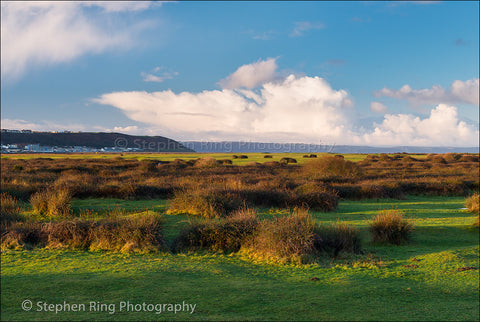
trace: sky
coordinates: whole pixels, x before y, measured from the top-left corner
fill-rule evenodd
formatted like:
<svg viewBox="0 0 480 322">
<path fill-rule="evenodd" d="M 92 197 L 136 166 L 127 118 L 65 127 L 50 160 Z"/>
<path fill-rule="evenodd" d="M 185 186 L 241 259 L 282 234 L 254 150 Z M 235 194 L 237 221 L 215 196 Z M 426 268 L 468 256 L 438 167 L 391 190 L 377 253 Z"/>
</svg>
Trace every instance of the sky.
<svg viewBox="0 0 480 322">
<path fill-rule="evenodd" d="M 89 1 L 53 2 L 1 1 L 1 127 L 5 129 L 29 129 L 41 131 L 87 131 L 166 136 L 181 141 L 252 141 L 265 142 L 384 146 L 448 146 L 471 147 L 479 145 L 479 1 L 409 1 L 397 2 L 347 1 L 291 2 L 249 1 L 229 2 Z"/>
</svg>

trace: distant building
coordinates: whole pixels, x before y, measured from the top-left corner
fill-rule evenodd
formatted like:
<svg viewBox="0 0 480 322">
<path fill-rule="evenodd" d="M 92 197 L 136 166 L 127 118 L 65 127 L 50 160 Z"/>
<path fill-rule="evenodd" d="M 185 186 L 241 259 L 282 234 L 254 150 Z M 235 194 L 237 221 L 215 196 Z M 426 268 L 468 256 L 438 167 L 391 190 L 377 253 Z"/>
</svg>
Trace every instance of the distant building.
<svg viewBox="0 0 480 322">
<path fill-rule="evenodd" d="M 40 152 L 40 145 L 38 144 L 31 144 L 27 145 L 25 149 L 28 151 L 33 152 Z"/>
</svg>

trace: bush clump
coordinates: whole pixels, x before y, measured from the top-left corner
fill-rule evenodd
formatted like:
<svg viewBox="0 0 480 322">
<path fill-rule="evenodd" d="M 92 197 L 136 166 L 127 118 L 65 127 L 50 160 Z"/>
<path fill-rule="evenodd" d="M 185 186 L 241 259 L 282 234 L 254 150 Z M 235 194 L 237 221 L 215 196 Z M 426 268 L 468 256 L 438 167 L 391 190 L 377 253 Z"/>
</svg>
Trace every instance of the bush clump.
<svg viewBox="0 0 480 322">
<path fill-rule="evenodd" d="M 285 263 L 287 262 L 302 263 L 306 262 L 308 257 L 314 252 L 313 246 L 314 236 L 314 223 L 307 211 L 301 210 L 296 210 L 291 215 L 285 216 L 277 217 L 272 220 L 265 220 L 261 222 L 253 239 L 248 247 L 250 255 L 258 259 L 268 260 Z"/>
<path fill-rule="evenodd" d="M 466 154 L 464 154 L 457 160 L 460 162 L 478 162 L 479 159 L 478 156 Z"/>
<path fill-rule="evenodd" d="M 339 199 L 338 195 L 334 192 L 322 186 L 315 183 L 307 183 L 298 187 L 294 191 L 294 195 L 290 199 L 288 203 L 290 207 L 299 207 L 308 208 L 312 210 L 317 211 L 327 212 L 335 210 L 337 208 Z"/>
<path fill-rule="evenodd" d="M 95 227 L 95 223 L 84 219 L 45 223 L 42 228 L 42 232 L 46 239 L 46 245 L 50 248 L 65 248 L 84 249 L 88 249 L 91 242 L 91 234 Z"/>
<path fill-rule="evenodd" d="M 91 196 L 96 194 L 98 187 L 97 183 L 94 176 L 87 173 L 81 173 L 78 171 L 64 171 L 59 177 L 53 184 L 53 190 L 59 191 L 66 190 L 70 192 L 72 196 L 82 198 Z"/>
<path fill-rule="evenodd" d="M 443 155 L 444 160 L 448 162 L 448 163 L 452 163 L 458 160 L 462 155 L 457 153 L 447 153 Z"/>
<path fill-rule="evenodd" d="M 193 189 L 189 190 L 181 190 L 176 192 L 174 198 L 171 200 L 169 209 L 166 213 L 171 214 L 187 214 L 200 216 L 208 218 L 214 218 L 227 217 L 232 212 L 238 209 L 243 205 L 244 201 L 238 197 L 235 193 L 224 191 L 219 191 L 211 189 Z"/>
<path fill-rule="evenodd" d="M 154 160 L 141 160 L 140 162 L 139 160 L 139 165 L 138 167 L 140 171 L 147 172 L 155 172 L 159 163 L 158 161 Z"/>
<path fill-rule="evenodd" d="M 7 228 L 5 232 L 2 232 L 2 236 L 1 245 L 2 249 L 8 248 L 9 249 L 30 249 L 43 243 L 45 243 L 46 239 L 42 230 L 42 224 L 37 222 L 14 222 Z"/>
<path fill-rule="evenodd" d="M 441 155 L 436 155 L 432 156 L 429 160 L 431 162 L 437 164 L 445 164 L 447 163 L 443 156 Z"/>
<path fill-rule="evenodd" d="M 220 163 L 220 164 L 227 165 L 231 165 L 232 163 L 233 162 L 229 159 L 223 159 L 216 161 Z"/>
<path fill-rule="evenodd" d="M 67 217 L 70 213 L 71 209 L 71 193 L 67 190 L 47 190 L 38 192 L 31 196 L 30 202 L 36 214 L 49 218 L 63 217 Z"/>
<path fill-rule="evenodd" d="M 279 162 L 281 163 L 288 164 L 293 164 L 297 163 L 297 160 L 293 158 L 288 157 L 285 157 L 281 158 Z"/>
<path fill-rule="evenodd" d="M 480 210 L 479 206 L 480 200 L 480 195 L 479 193 L 475 193 L 467 198 L 465 201 L 465 206 L 469 212 L 476 214 L 476 219 L 473 225 L 477 227 L 480 227 Z"/>
<path fill-rule="evenodd" d="M 345 160 L 346 159 L 336 156 L 328 155 L 308 162 L 303 166 L 304 174 L 308 177 L 315 179 L 330 177 L 351 178 L 355 178 L 361 176 L 361 170 L 358 165 L 353 162 Z"/>
<path fill-rule="evenodd" d="M 98 222 L 94 227 L 91 233 L 91 242 L 89 248 L 91 250 L 110 250 L 124 252 L 148 252 L 161 250 L 164 246 L 161 230 L 161 217 L 156 215 L 144 214 L 135 214 L 127 216 L 114 216 Z"/>
<path fill-rule="evenodd" d="M 201 158 L 195 161 L 194 167 L 199 168 L 214 168 L 219 166 L 220 164 L 217 160 L 212 157 L 204 157 L 206 158 Z"/>
<path fill-rule="evenodd" d="M 352 252 L 360 252 L 360 239 L 357 230 L 343 223 L 338 223 L 332 226 L 324 227 L 319 227 L 315 225 L 310 215 L 306 210 L 296 209 L 289 215 L 262 221 L 253 237 L 247 242 L 244 248 L 244 252 L 253 258 L 284 263 L 305 263 L 312 262 L 318 259 L 322 253 L 335 256 L 341 251 Z"/>
<path fill-rule="evenodd" d="M 385 211 L 373 217 L 372 218 L 369 223 L 369 228 L 373 242 L 387 243 L 399 245 L 410 240 L 411 234 L 414 229 L 413 223 L 404 218 L 402 213 L 396 210 L 388 210 L 390 211 Z"/>
<path fill-rule="evenodd" d="M 465 201 L 465 206 L 468 210 L 470 212 L 476 214 L 480 213 L 479 212 L 480 193 L 475 193 L 467 198 Z"/>
<path fill-rule="evenodd" d="M 21 210 L 17 199 L 10 195 L 6 193 L 0 193 L 0 221 L 2 229 L 10 224 L 14 222 L 20 221 L 24 221 L 24 217 L 20 214 Z"/>
<path fill-rule="evenodd" d="M 314 242 L 314 248 L 319 251 L 323 251 L 336 258 L 341 251 L 352 253 L 361 253 L 361 241 L 358 229 L 355 227 L 351 226 L 346 223 L 338 220 L 335 224 L 321 226 L 315 229 Z"/>
<path fill-rule="evenodd" d="M 138 214 L 127 216 L 113 215 L 99 221 L 80 219 L 65 221 L 43 223 L 35 222 L 18 222 L 11 225 L 2 236 L 2 248 L 30 248 L 38 246 L 43 246 L 51 248 L 62 248 L 117 251 L 126 252 L 148 252 L 164 249 L 164 242 L 161 233 L 161 218 L 155 215 L 145 214 Z"/>
<path fill-rule="evenodd" d="M 174 242 L 173 248 L 175 252 L 182 251 L 186 251 L 202 249 L 214 251 L 233 252 L 238 251 L 247 238 L 253 234 L 258 225 L 258 220 L 254 211 L 246 208 L 239 210 L 230 217 L 213 222 L 198 222 L 192 223 L 181 231 L 179 235 Z"/>
</svg>

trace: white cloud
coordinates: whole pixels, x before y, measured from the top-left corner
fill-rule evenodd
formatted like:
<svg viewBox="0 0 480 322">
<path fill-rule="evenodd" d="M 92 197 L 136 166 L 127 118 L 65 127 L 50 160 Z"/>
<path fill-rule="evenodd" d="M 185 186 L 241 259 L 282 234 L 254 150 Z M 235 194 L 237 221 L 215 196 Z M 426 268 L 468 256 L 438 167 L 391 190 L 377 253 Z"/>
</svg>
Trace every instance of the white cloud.
<svg viewBox="0 0 480 322">
<path fill-rule="evenodd" d="M 251 64 L 247 64 L 240 67 L 233 73 L 217 83 L 223 88 L 229 89 L 245 87 L 246 88 L 251 89 L 263 83 L 271 81 L 275 78 L 277 66 L 276 62 L 276 58 L 269 58 L 266 60 L 259 60 Z"/>
<path fill-rule="evenodd" d="M 88 53 L 98 54 L 106 50 L 123 48 L 127 48 L 133 45 L 134 35 L 140 29 L 145 26 L 141 23 L 125 26 L 110 20 L 112 13 L 143 10 L 149 6 L 151 2 L 94 2 L 21 1 L 15 2 L 1 1 L 1 56 L 2 80 L 16 80 L 33 67 L 66 62 Z M 87 15 L 84 11 L 95 9 L 101 9 L 98 15 Z"/>
<path fill-rule="evenodd" d="M 333 90 L 324 79 L 317 77 L 297 77 L 290 75 L 284 81 L 276 83 L 271 82 L 264 84 L 259 91 L 224 89 L 194 93 L 184 92 L 177 94 L 169 90 L 151 93 L 143 92 L 117 92 L 105 94 L 94 100 L 95 102 L 116 107 L 123 111 L 130 119 L 163 129 L 162 133 L 167 133 L 179 139 L 214 139 L 218 140 L 239 139 L 256 139 L 276 141 L 316 142 L 325 137 L 341 138 L 349 124 L 346 109 L 351 103 L 345 90 Z"/>
<path fill-rule="evenodd" d="M 275 142 L 298 142 L 318 144 L 326 142 L 338 144 L 377 145 L 456 146 L 476 146 L 478 142 L 478 129 L 459 120 L 457 107 L 441 104 L 431 110 L 429 117 L 422 119 L 414 115 L 398 114 L 386 114 L 381 124 L 374 124 L 374 131 L 365 130 L 369 127 L 355 127 L 350 120 L 352 102 L 346 90 L 334 90 L 323 78 L 291 75 L 281 80 L 267 82 L 257 89 L 247 89 L 243 87 L 254 87 L 253 81 L 245 82 L 245 72 L 236 83 L 238 87 L 194 93 L 189 92 L 175 93 L 170 90 L 157 92 L 116 92 L 104 94 L 92 101 L 97 103 L 113 106 L 121 110 L 132 120 L 146 124 L 143 130 L 151 134 L 158 133 L 180 140 L 229 140 Z M 471 82 L 459 82 L 452 85 L 458 96 L 465 96 L 465 91 L 472 86 Z M 388 109 L 381 102 L 372 102 L 370 107 L 374 112 L 387 113 Z M 142 129 L 131 127 L 130 131 L 141 133 Z M 412 91 L 404 88 L 404 92 Z"/>
<path fill-rule="evenodd" d="M 371 102 L 370 106 L 370 110 L 377 113 L 386 113 L 388 112 L 388 108 L 383 104 L 379 102 Z"/>
<path fill-rule="evenodd" d="M 479 79 L 470 79 L 472 80 L 463 81 L 457 80 L 453 82 L 450 88 L 450 92 L 456 97 L 460 100 L 464 102 L 476 105 L 479 105 Z"/>
<path fill-rule="evenodd" d="M 420 90 L 413 89 L 407 84 L 398 90 L 394 90 L 386 88 L 373 93 L 376 97 L 380 97 L 384 96 L 407 101 L 414 105 L 431 104 L 448 103 L 452 104 L 459 103 L 465 103 L 477 105 L 479 104 L 479 79 L 470 79 L 472 80 L 463 81 L 457 80 L 452 83 L 449 90 L 445 90 L 442 86 L 436 85 L 429 89 L 418 89 Z"/>
<path fill-rule="evenodd" d="M 176 72 L 166 71 L 164 67 L 155 67 L 152 71 L 152 73 L 148 73 L 142 72 L 141 75 L 144 81 L 147 82 L 162 82 L 168 79 L 172 79 L 180 73 Z M 163 72 L 159 73 L 159 72 L 163 70 L 165 70 Z"/>
<path fill-rule="evenodd" d="M 276 33 L 277 32 L 271 31 L 264 31 L 266 32 L 255 33 L 252 37 L 252 39 L 259 40 L 269 40 L 273 38 Z"/>
<path fill-rule="evenodd" d="M 410 115 L 403 114 L 391 115 L 386 115 L 382 124 L 377 125 L 372 133 L 363 134 L 362 140 L 365 144 L 376 145 L 400 145 L 423 146 L 478 146 L 478 141 L 479 131 L 472 126 L 470 126 L 463 121 L 459 121 L 457 107 L 440 104 L 430 111 L 430 117 L 423 119 Z"/>
<path fill-rule="evenodd" d="M 85 125 L 72 123 L 68 124 L 59 124 L 55 122 L 43 120 L 38 122 L 34 122 L 28 121 L 21 119 L 1 119 L 1 129 L 27 129 L 37 131 L 61 131 L 65 130 L 76 131 L 83 131 L 86 129 Z M 94 128 L 99 128 L 97 127 L 91 127 Z"/>
<path fill-rule="evenodd" d="M 141 130 L 137 127 L 139 126 L 130 126 L 122 127 L 116 126 L 113 128 L 113 132 L 125 133 L 132 134 L 141 134 Z"/>
<path fill-rule="evenodd" d="M 318 30 L 321 29 L 325 28 L 324 24 L 320 22 L 314 22 L 304 21 L 302 22 L 296 22 L 294 28 L 290 34 L 291 37 L 298 37 L 303 36 L 306 31 L 314 29 Z"/>
<path fill-rule="evenodd" d="M 86 6 L 96 6 L 102 8 L 106 12 L 111 12 L 142 11 L 147 9 L 153 5 L 161 6 L 162 2 L 156 1 L 155 2 L 149 1 L 83 1 L 82 4 Z"/>
<path fill-rule="evenodd" d="M 85 131 L 117 132 L 140 135 L 147 132 L 151 135 L 155 135 L 155 131 L 156 129 L 158 134 L 158 129 L 150 128 L 140 128 L 137 126 L 116 126 L 111 128 L 95 125 L 87 125 L 75 123 L 67 123 L 61 124 L 57 122 L 45 120 L 34 122 L 21 119 L 10 119 L 6 118 L 1 120 L 1 129 L 14 129 L 18 130 L 25 129 L 36 131 L 80 131 L 87 132 Z"/>
<path fill-rule="evenodd" d="M 356 127 L 349 121 L 349 115 L 354 114 L 349 106 L 351 102 L 346 91 L 333 89 L 324 79 L 317 77 L 296 77 L 291 75 L 282 82 L 264 84 L 260 91 L 224 89 L 194 93 L 185 92 L 177 94 L 170 91 L 152 92 L 116 92 L 103 95 L 93 101 L 102 104 L 114 106 L 122 111 L 131 119 L 144 125 L 117 126 L 112 129 L 98 126 L 75 124 L 64 125 L 49 121 L 31 122 L 15 119 L 2 119 L 2 128 L 42 130 L 110 131 L 134 134 L 162 135 L 179 140 L 210 140 L 223 141 L 228 140 L 274 142 L 297 142 L 319 144 L 343 144 L 396 146 L 400 145 L 417 146 L 478 146 L 479 129 L 460 120 L 457 107 L 440 104 L 431 110 L 429 116 L 423 119 L 415 115 L 399 114 L 386 114 L 382 123 L 375 124 L 372 131 Z"/>
</svg>

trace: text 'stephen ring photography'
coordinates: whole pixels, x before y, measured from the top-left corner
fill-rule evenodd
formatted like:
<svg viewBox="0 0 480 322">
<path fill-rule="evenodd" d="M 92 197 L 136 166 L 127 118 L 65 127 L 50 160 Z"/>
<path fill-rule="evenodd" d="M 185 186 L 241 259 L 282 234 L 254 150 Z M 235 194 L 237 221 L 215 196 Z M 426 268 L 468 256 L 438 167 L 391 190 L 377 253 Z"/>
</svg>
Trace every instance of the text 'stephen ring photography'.
<svg viewBox="0 0 480 322">
<path fill-rule="evenodd" d="M 275 2 L 117 1 L 1 1 L 1 123 L 0 224 L 1 246 L 0 321 L 206 321 L 217 320 L 240 321 L 479 321 L 479 201 L 480 197 L 479 112 L 479 2 L 429 1 L 279 1 Z"/>
</svg>

